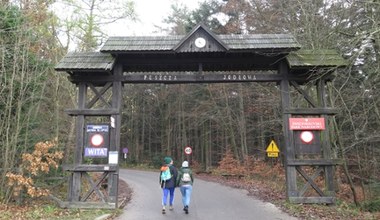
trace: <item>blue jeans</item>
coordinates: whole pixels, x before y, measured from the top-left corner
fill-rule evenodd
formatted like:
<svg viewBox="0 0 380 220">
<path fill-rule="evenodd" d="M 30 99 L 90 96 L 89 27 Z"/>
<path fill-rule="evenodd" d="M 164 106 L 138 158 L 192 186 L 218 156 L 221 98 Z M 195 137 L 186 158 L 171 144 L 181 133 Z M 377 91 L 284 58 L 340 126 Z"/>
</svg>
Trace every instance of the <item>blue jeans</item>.
<svg viewBox="0 0 380 220">
<path fill-rule="evenodd" d="M 168 193 L 169 195 L 170 193 L 170 198 L 169 205 L 171 206 L 173 205 L 174 197 L 174 193 L 175 189 L 174 187 L 172 188 L 163 188 L 163 192 L 162 205 L 165 206 L 166 206 L 167 202 Z"/>
<path fill-rule="evenodd" d="M 180 191 L 182 195 L 182 202 L 184 206 L 189 206 L 190 202 L 191 195 L 192 191 L 192 185 L 184 185 L 180 187 Z"/>
</svg>

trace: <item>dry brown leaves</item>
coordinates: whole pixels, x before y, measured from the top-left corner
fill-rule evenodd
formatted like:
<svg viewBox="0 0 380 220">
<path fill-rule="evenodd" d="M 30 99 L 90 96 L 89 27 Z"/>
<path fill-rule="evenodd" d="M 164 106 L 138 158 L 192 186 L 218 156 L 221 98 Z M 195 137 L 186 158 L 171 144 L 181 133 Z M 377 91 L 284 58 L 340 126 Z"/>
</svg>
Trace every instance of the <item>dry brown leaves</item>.
<svg viewBox="0 0 380 220">
<path fill-rule="evenodd" d="M 48 174 L 50 170 L 50 167 L 58 168 L 58 163 L 63 157 L 63 151 L 50 152 L 57 144 L 57 140 L 52 141 L 40 142 L 35 145 L 35 150 L 31 153 L 26 153 L 22 155 L 21 172 L 17 173 L 9 172 L 5 175 L 8 179 L 8 185 L 13 187 L 13 194 L 15 197 L 19 196 L 21 192 L 25 189 L 28 195 L 32 197 L 36 197 L 45 196 L 49 194 L 49 190 L 41 188 L 34 186 L 34 182 L 33 177 L 38 177 L 42 173 Z"/>
<path fill-rule="evenodd" d="M 348 219 L 353 220 L 366 219 L 370 220 L 375 219 L 380 219 L 380 213 L 375 213 L 361 212 L 360 209 L 351 207 L 352 201 L 350 189 L 347 184 L 342 184 L 339 188 L 337 196 L 343 203 L 330 206 L 313 204 L 289 204 L 286 200 L 286 182 L 284 169 L 281 164 L 277 163 L 270 165 L 263 161 L 255 161 L 251 164 L 249 169 L 246 168 L 245 176 L 241 178 L 234 176 L 224 177 L 220 175 L 220 170 L 217 172 L 213 172 L 214 175 L 210 175 L 202 173 L 197 174 L 197 178 L 215 182 L 232 187 L 247 190 L 249 196 L 253 196 L 263 201 L 272 203 L 276 205 L 285 212 L 300 219 L 317 219 L 321 220 L 334 219 Z M 227 157 L 228 163 L 222 163 L 219 165 L 231 165 L 233 160 L 231 157 Z M 223 166 L 223 172 L 228 172 L 228 166 Z M 239 166 L 244 167 L 244 165 Z"/>
</svg>

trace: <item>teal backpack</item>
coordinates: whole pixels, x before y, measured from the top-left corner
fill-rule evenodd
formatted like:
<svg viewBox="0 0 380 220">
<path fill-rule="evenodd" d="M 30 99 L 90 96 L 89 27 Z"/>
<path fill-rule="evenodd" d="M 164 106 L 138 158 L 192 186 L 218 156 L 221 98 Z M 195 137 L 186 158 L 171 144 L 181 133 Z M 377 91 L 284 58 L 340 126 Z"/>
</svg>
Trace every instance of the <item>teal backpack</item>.
<svg viewBox="0 0 380 220">
<path fill-rule="evenodd" d="M 169 167 L 167 166 L 163 167 L 161 169 L 162 172 L 161 173 L 161 181 L 166 181 L 172 178 L 172 175 Z"/>
</svg>

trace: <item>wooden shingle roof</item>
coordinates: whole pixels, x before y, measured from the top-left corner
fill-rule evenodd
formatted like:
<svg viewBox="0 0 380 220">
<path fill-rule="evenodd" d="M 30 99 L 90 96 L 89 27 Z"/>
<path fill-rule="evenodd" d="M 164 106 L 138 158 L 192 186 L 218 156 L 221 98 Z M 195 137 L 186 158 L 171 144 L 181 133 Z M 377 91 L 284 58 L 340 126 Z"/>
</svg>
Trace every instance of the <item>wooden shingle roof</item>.
<svg viewBox="0 0 380 220">
<path fill-rule="evenodd" d="M 231 49 L 241 50 L 252 49 L 279 49 L 288 48 L 294 50 L 300 49 L 300 46 L 292 35 L 286 34 L 256 34 L 254 35 L 219 35 L 219 38 Z"/>
<path fill-rule="evenodd" d="M 100 51 L 103 52 L 127 51 L 169 51 L 180 41 L 183 36 L 160 36 L 162 37 L 156 36 L 157 37 L 151 36 L 125 36 L 123 37 L 111 37 L 107 40 L 103 46 Z"/>
<path fill-rule="evenodd" d="M 347 65 L 347 62 L 334 50 L 298 50 L 300 51 L 291 52 L 286 58 L 290 68 L 292 69 L 297 68 L 323 67 L 342 67 Z"/>
<path fill-rule="evenodd" d="M 118 52 L 147 51 L 170 51 L 186 36 L 180 35 L 175 36 L 142 36 L 114 37 L 110 37 L 105 43 L 100 51 L 103 52 L 113 53 Z M 231 50 L 244 50 L 265 49 L 269 50 L 284 49 L 296 50 L 300 48 L 300 46 L 292 35 L 286 34 L 257 34 L 255 35 L 217 35 L 222 42 Z"/>
<path fill-rule="evenodd" d="M 61 71 L 79 70 L 82 71 L 111 71 L 114 65 L 115 59 L 112 55 L 104 53 L 96 52 L 73 52 L 67 54 L 57 65 L 54 70 Z"/>
<path fill-rule="evenodd" d="M 203 62 L 203 67 L 210 70 L 215 70 L 221 67 L 233 69 L 246 68 L 276 68 L 274 64 L 281 59 L 285 57 L 291 69 L 310 69 L 316 67 L 339 67 L 347 65 L 342 57 L 335 51 L 331 50 L 300 50 L 301 47 L 293 36 L 289 34 L 262 34 L 240 35 L 216 35 L 200 23 L 190 32 L 186 35 L 168 36 L 130 36 L 110 37 L 105 43 L 100 52 L 68 53 L 55 68 L 57 71 L 78 72 L 111 72 L 117 59 L 123 60 L 127 59 L 129 63 L 125 63 L 131 69 L 142 71 L 171 70 L 186 70 L 198 68 L 199 62 Z M 196 44 L 197 40 L 202 40 L 207 43 L 201 46 Z M 215 64 L 214 58 L 219 60 L 219 66 Z M 248 56 L 253 58 L 243 61 L 239 58 L 247 59 Z M 176 54 L 187 54 L 184 56 L 176 56 Z M 156 60 L 151 64 L 152 59 Z M 148 59 L 145 55 L 149 55 Z"/>
</svg>

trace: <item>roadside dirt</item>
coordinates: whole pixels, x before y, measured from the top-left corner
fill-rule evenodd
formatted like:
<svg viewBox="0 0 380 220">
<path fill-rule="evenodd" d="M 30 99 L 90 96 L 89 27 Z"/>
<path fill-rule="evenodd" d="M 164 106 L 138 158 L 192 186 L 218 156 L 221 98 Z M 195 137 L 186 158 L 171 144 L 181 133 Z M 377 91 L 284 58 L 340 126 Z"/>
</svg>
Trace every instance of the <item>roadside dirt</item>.
<svg viewBox="0 0 380 220">
<path fill-rule="evenodd" d="M 253 196 L 263 201 L 272 203 L 285 212 L 300 219 L 305 219 L 332 220 L 330 219 L 338 220 L 342 219 L 359 220 L 373 220 L 380 219 L 380 212 L 376 213 L 362 212 L 358 209 L 350 207 L 348 204 L 344 203 L 332 205 L 316 204 L 289 204 L 286 200 L 285 189 L 280 189 L 273 187 L 270 181 L 265 181 L 253 180 L 247 181 L 241 178 L 228 178 L 211 175 L 202 175 L 197 176 L 204 180 L 217 182 L 221 184 L 236 188 L 248 190 L 248 196 Z"/>
</svg>

